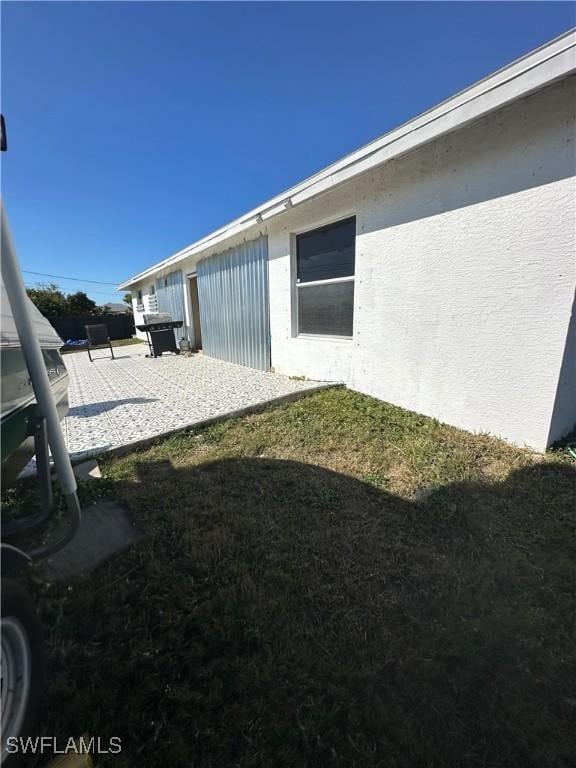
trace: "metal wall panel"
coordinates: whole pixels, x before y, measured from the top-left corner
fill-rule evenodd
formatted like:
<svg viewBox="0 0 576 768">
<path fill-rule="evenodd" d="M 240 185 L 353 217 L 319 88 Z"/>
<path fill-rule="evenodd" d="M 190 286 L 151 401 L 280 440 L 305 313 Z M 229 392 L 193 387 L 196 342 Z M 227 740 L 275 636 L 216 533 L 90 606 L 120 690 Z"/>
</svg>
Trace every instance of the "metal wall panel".
<svg viewBox="0 0 576 768">
<path fill-rule="evenodd" d="M 156 279 L 155 283 L 158 311 L 163 313 L 167 313 L 171 316 L 173 320 L 181 320 L 185 322 L 182 328 L 174 330 L 176 340 L 177 344 L 182 337 L 188 338 L 188 329 L 185 323 L 186 319 L 185 309 L 184 286 L 184 277 L 181 270 L 177 270 L 163 277 Z"/>
<path fill-rule="evenodd" d="M 266 235 L 199 262 L 197 266 L 199 302 L 203 344 L 203 350 L 207 355 L 261 370 L 270 370 L 269 298 L 268 293 L 268 244 Z"/>
</svg>

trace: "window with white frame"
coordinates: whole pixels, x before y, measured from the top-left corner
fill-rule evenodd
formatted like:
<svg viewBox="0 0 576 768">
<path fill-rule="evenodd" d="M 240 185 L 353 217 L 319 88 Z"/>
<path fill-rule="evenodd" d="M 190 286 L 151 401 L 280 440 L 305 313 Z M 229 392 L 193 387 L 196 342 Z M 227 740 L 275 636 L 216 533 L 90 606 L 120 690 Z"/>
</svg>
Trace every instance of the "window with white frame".
<svg viewBox="0 0 576 768">
<path fill-rule="evenodd" d="M 158 305 L 155 288 L 154 284 L 152 283 L 149 288 L 149 292 L 146 296 L 146 300 L 145 305 L 148 312 L 156 312 L 158 309 Z"/>
<path fill-rule="evenodd" d="M 343 337 L 353 337 L 353 320 L 356 222 L 355 217 L 346 219 L 296 236 L 296 266 L 297 334 Z"/>
</svg>

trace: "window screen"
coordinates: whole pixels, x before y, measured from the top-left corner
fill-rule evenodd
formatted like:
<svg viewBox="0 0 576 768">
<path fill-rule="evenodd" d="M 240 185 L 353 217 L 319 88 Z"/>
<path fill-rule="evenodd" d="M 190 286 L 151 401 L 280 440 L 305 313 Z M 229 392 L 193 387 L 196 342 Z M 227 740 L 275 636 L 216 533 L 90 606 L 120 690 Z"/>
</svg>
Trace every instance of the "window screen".
<svg viewBox="0 0 576 768">
<path fill-rule="evenodd" d="M 351 337 L 353 333 L 353 315 L 354 281 L 329 283 L 323 285 L 303 286 L 298 289 L 298 332 L 305 334 L 329 335 Z"/>
<path fill-rule="evenodd" d="M 353 276 L 355 269 L 355 233 L 356 227 L 355 218 L 350 218 L 340 222 L 305 233 L 297 236 L 297 279 L 299 283 Z"/>
<path fill-rule="evenodd" d="M 355 265 L 355 237 L 356 225 L 355 218 L 351 218 L 297 236 L 297 333 L 304 334 L 351 337 L 353 333 L 354 279 Z"/>
</svg>

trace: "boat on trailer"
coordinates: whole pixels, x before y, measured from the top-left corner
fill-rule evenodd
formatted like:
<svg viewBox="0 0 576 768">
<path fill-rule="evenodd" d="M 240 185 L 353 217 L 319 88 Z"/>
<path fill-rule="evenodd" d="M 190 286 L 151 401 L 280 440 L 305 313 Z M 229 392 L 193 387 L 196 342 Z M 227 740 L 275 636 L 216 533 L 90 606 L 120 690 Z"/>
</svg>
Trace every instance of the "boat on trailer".
<svg viewBox="0 0 576 768">
<path fill-rule="evenodd" d="M 1 441 L 2 483 L 4 487 L 11 485 L 35 452 L 33 426 L 37 418 L 37 402 L 7 293 L 3 281 L 1 281 L 0 306 L 0 360 L 1 382 Z M 48 320 L 40 312 L 28 298 L 30 314 L 36 337 L 39 341 L 43 359 L 60 420 L 64 419 L 69 407 L 68 393 L 69 377 L 61 352 L 63 342 Z"/>
<path fill-rule="evenodd" d="M 21 570 L 63 549 L 72 541 L 80 526 L 81 514 L 76 481 L 60 424 L 68 409 L 68 390 L 69 378 L 60 353 L 62 341 L 49 323 L 28 298 L 3 206 L 0 202 L 0 230 L 1 452 L 3 481 L 15 477 L 33 451 L 36 455 L 36 479 L 40 500 L 39 504 L 28 504 L 25 513 L 0 522 L 0 572 L 1 576 L 0 617 L 0 764 L 19 762 L 22 754 L 13 754 L 14 741 L 32 734 L 41 696 L 43 661 L 42 630 L 33 599 L 18 579 Z M 35 546 L 22 547 L 26 535 L 46 523 L 54 509 L 50 463 L 50 451 L 53 455 L 56 474 L 69 516 L 67 524 Z M 0 114 L 0 151 L 6 151 L 7 145 L 4 117 Z M 12 536 L 20 543 L 8 543 Z"/>
</svg>

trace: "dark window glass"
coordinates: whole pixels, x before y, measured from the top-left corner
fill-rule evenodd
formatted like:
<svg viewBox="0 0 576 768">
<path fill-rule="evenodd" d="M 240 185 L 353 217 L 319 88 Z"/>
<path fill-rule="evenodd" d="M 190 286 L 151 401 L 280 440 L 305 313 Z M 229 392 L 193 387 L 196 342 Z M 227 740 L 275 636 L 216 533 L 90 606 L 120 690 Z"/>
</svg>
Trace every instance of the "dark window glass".
<svg viewBox="0 0 576 768">
<path fill-rule="evenodd" d="M 303 286 L 298 288 L 298 333 L 311 334 L 341 336 L 351 337 L 353 333 L 353 317 L 354 281 L 339 283 L 329 283 L 324 285 L 310 286 Z"/>
<path fill-rule="evenodd" d="M 305 282 L 353 276 L 355 268 L 355 237 L 356 227 L 355 218 L 350 218 L 337 223 L 308 232 L 297 236 L 297 282 Z"/>
</svg>

